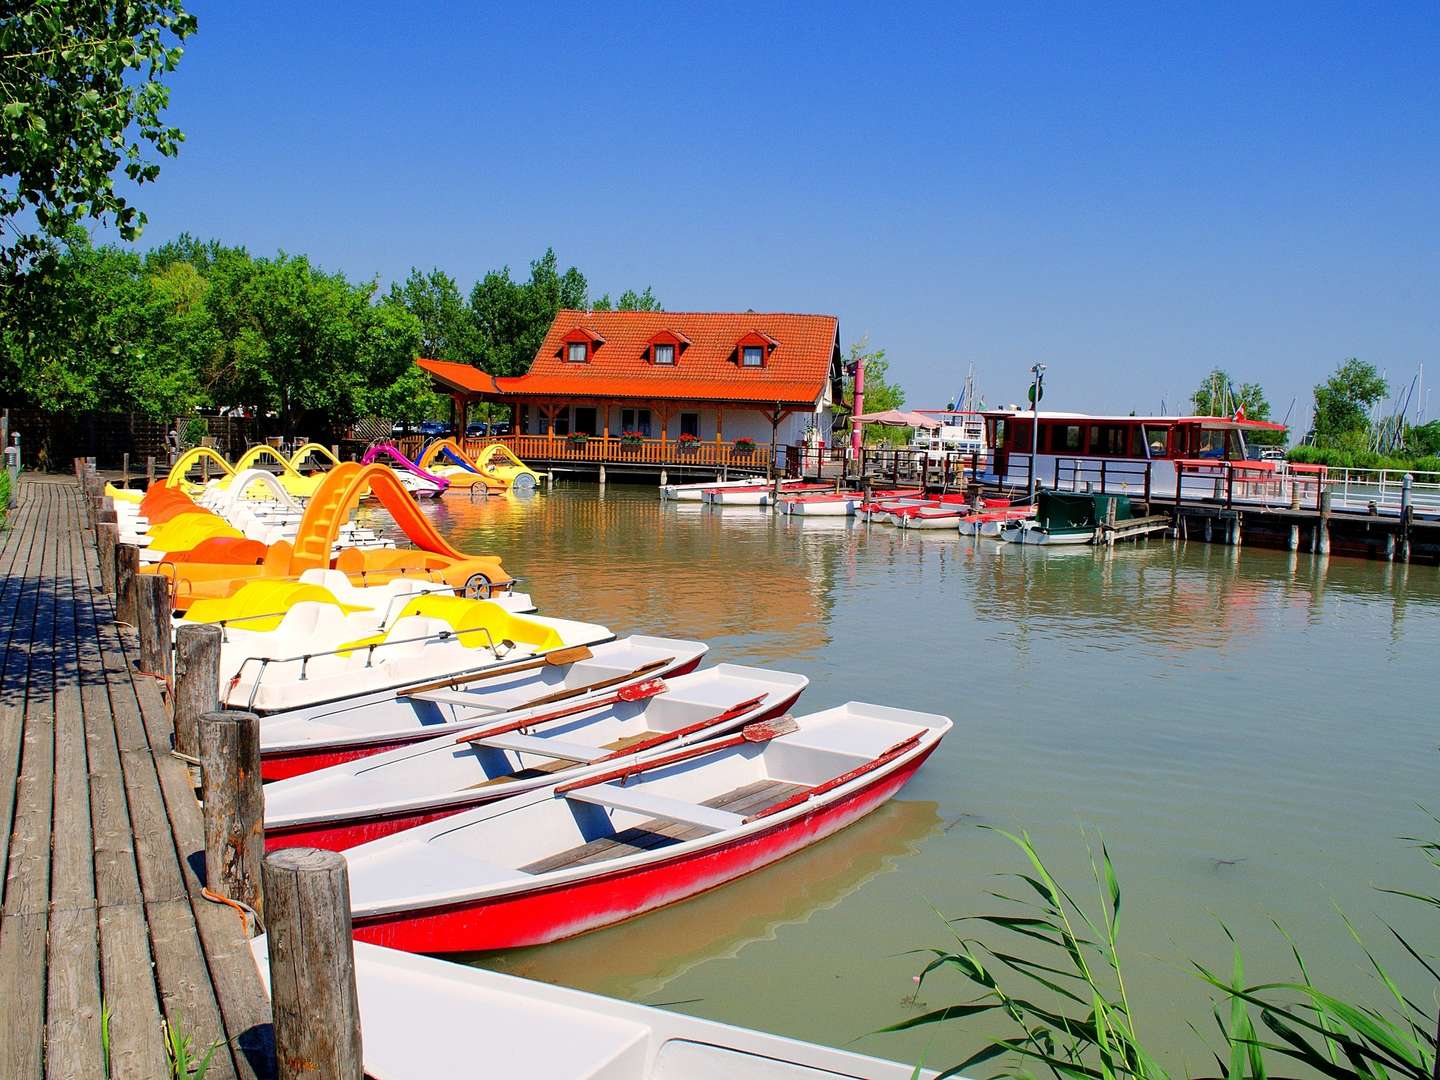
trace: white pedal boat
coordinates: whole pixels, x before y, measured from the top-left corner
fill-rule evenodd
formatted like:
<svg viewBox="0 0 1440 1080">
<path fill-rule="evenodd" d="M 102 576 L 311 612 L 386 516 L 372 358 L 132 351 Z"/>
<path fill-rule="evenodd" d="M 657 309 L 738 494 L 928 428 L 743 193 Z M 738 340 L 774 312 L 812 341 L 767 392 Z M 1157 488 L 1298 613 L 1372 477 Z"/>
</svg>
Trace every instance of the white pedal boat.
<svg viewBox="0 0 1440 1080">
<path fill-rule="evenodd" d="M 357 940 L 422 952 L 469 952 L 542 944 L 618 922 L 723 884 L 825 838 L 884 803 L 911 777 L 952 725 L 946 717 L 854 702 L 808 716 L 753 723 L 737 733 L 496 802 L 348 849 L 353 928 Z"/>
<path fill-rule="evenodd" d="M 356 942 L 353 951 L 364 1073 L 375 1080 L 429 1080 L 489 1077 L 534 1080 L 883 1080 L 932 1079 L 937 1073 L 893 1062 L 446 961 Z M 249 943 L 267 994 L 270 990 L 268 939 L 264 935 Z"/>
<path fill-rule="evenodd" d="M 681 501 L 702 501 L 703 493 L 708 490 L 721 489 L 739 489 L 765 486 L 768 482 L 763 478 L 751 478 L 732 481 L 718 481 L 705 483 L 675 484 L 661 485 L 660 490 L 662 499 Z"/>
<path fill-rule="evenodd" d="M 264 633 L 227 627 L 220 658 L 220 699 L 227 706 L 266 712 L 339 699 L 470 671 L 504 660 L 516 661 L 563 647 L 597 644 L 614 638 L 610 629 L 596 624 L 531 615 L 513 615 L 491 601 L 436 595 L 411 596 L 379 632 L 372 629 L 374 616 L 367 611 L 346 615 L 332 604 L 298 603 L 285 613 L 276 629 Z"/>
<path fill-rule="evenodd" d="M 623 759 L 660 754 L 788 711 L 809 683 L 802 675 L 726 663 L 669 679 L 645 680 L 612 690 L 521 712 L 472 716 L 470 726 L 382 754 L 353 760 L 265 786 L 266 848 L 309 846 L 340 850 L 488 802 L 616 766 Z"/>
<path fill-rule="evenodd" d="M 709 648 L 702 642 L 635 635 L 589 647 L 589 657 L 563 664 L 522 661 L 494 665 L 484 678 L 460 681 L 457 685 L 422 689 L 425 680 L 414 679 L 407 692 L 383 691 L 273 713 L 261 719 L 262 777 L 277 780 L 379 753 L 442 734 L 458 732 L 504 712 L 515 718 L 535 700 L 578 690 L 582 693 L 569 700 L 578 702 L 584 693 L 599 693 L 648 678 L 671 678 L 696 669 Z"/>
</svg>

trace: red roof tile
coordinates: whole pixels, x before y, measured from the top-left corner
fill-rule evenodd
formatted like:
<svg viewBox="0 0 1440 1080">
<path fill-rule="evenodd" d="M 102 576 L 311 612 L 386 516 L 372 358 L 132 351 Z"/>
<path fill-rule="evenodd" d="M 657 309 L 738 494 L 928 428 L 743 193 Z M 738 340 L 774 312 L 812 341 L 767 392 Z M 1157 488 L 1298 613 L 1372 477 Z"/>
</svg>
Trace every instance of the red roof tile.
<svg viewBox="0 0 1440 1080">
<path fill-rule="evenodd" d="M 423 359 L 418 364 L 452 389 L 495 396 L 524 395 L 735 401 L 793 404 L 811 404 L 824 392 L 838 344 L 838 321 L 834 316 L 764 313 L 591 312 L 564 310 L 558 313 L 526 376 L 494 378 L 473 366 Z M 755 332 L 774 342 L 762 368 L 740 367 L 736 348 L 741 339 Z M 563 340 L 578 328 L 604 339 L 592 349 L 590 362 L 581 365 L 564 360 Z M 669 330 L 682 340 L 674 367 L 649 363 L 649 345 L 657 333 Z"/>
</svg>

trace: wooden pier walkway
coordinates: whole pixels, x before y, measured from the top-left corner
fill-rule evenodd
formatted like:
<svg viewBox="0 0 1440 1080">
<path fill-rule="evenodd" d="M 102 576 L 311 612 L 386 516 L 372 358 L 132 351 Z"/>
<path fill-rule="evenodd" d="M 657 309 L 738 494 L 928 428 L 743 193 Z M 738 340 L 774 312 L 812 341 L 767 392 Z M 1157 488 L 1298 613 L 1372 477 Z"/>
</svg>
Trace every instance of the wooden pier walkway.
<svg viewBox="0 0 1440 1080">
<path fill-rule="evenodd" d="M 169 1077 L 165 1029 L 190 1037 L 196 1054 L 220 1042 L 208 1077 L 243 1080 L 275 1074 L 270 1014 L 237 911 L 203 898 L 204 829 L 187 766 L 170 753 L 172 728 L 159 681 L 132 673 L 138 648 L 132 631 L 115 626 L 112 601 L 102 590 L 93 534 L 84 528 L 81 488 L 73 478 L 23 477 L 0 552 L 0 833 L 0 1077 L 105 1078 L 119 1078 Z M 108 1041 L 103 1033 L 102 1012 L 108 1016 Z"/>
</svg>

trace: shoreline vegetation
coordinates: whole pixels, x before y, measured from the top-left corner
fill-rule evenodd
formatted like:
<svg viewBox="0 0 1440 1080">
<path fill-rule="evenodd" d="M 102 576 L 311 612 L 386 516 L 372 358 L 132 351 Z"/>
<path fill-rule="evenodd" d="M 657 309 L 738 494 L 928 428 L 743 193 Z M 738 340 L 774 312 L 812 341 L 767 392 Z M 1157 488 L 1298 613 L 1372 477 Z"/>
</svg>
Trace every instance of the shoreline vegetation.
<svg viewBox="0 0 1440 1080">
<path fill-rule="evenodd" d="M 940 1079 L 969 1075 L 980 1064 L 999 1062 L 991 1076 L 1031 1080 L 1045 1073 L 1057 1080 L 1169 1080 L 1173 1076 L 1137 1035 L 1137 1012 L 1127 991 L 1119 943 L 1122 903 L 1119 879 L 1103 840 L 1086 840 L 1098 905 L 1082 904 L 1050 871 L 1028 835 L 994 829 L 1019 847 L 1029 865 L 1024 872 L 1007 875 L 1015 888 L 990 894 L 1005 910 L 946 919 L 956 940 L 950 947 L 915 950 L 932 956 L 919 975 L 915 993 L 940 974 L 958 975 L 974 996 L 879 1029 L 894 1032 L 983 1017 L 1007 1021 L 1012 1031 L 992 1037 L 965 1060 L 942 1068 Z M 1295 973 L 1277 980 L 1247 981 L 1241 944 L 1222 921 L 1220 927 L 1232 944 L 1232 967 L 1228 976 L 1189 960 L 1193 973 L 1214 991 L 1213 1018 L 1224 1043 L 1209 1049 L 1224 1080 L 1269 1080 L 1279 1069 L 1301 1067 L 1313 1075 L 1340 1080 L 1435 1080 L 1437 1073 L 1437 1003 L 1440 999 L 1440 962 L 1385 921 L 1381 923 L 1413 962 L 1425 992 L 1409 996 L 1366 944 L 1350 919 L 1340 912 L 1340 919 L 1388 999 L 1383 1009 L 1352 1002 L 1313 983 L 1298 943 L 1276 923 L 1294 959 Z M 1435 869 L 1440 870 L 1440 839 L 1402 836 Z M 1379 887 L 1378 891 L 1440 909 L 1440 895 Z M 988 941 L 972 934 L 971 926 L 1001 935 Z M 1189 1025 L 1198 1035 L 1203 1027 L 1198 1018 Z M 1431 826 L 1440 826 L 1440 819 L 1427 813 Z"/>
</svg>

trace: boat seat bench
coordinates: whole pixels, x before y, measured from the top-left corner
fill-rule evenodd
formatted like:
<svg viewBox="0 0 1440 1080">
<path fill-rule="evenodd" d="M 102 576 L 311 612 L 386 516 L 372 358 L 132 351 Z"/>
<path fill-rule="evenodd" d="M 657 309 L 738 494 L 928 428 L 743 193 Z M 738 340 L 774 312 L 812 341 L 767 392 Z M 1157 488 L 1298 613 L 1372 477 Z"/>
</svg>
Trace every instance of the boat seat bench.
<svg viewBox="0 0 1440 1080">
<path fill-rule="evenodd" d="M 706 829 L 673 821 L 656 818 L 609 836 L 599 838 L 518 868 L 528 874 L 539 874 L 572 866 L 596 863 L 698 838 L 709 833 Z M 755 813 L 806 789 L 806 785 L 795 784 L 772 780 L 761 780 L 741 787 L 706 801 L 703 805 L 743 816 Z"/>
<path fill-rule="evenodd" d="M 587 763 L 596 761 L 608 756 L 610 750 L 549 738 L 543 738 L 511 732 L 470 740 L 477 745 L 535 755 L 548 758 Z"/>
<path fill-rule="evenodd" d="M 606 783 L 576 789 L 565 794 L 565 798 L 607 808 L 644 814 L 695 826 L 707 832 L 716 832 L 731 829 L 743 824 L 744 817 L 732 812 L 646 792 L 643 788 L 624 788 L 612 783 Z"/>
</svg>

